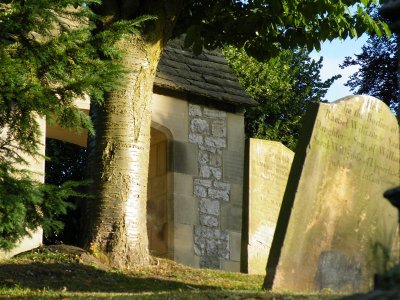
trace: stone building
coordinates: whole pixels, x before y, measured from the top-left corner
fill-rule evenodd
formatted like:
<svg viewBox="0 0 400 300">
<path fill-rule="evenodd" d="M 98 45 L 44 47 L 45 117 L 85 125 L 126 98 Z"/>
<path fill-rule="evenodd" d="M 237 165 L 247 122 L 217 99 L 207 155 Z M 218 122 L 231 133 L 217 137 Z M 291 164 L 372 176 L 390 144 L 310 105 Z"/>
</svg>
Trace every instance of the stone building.
<svg viewBox="0 0 400 300">
<path fill-rule="evenodd" d="M 217 51 L 204 51 L 200 56 L 195 56 L 189 51 L 182 49 L 182 41 L 174 40 L 168 44 L 159 63 L 152 102 L 153 113 L 152 118 L 150 159 L 148 189 L 148 223 L 149 245 L 152 254 L 169 258 L 183 264 L 195 267 L 207 267 L 239 272 L 240 266 L 244 152 L 244 121 L 243 110 L 245 106 L 257 104 L 242 89 L 227 62 Z M 78 135 L 54 126 L 47 124 L 44 136 L 86 146 L 86 135 Z M 78 107 L 88 112 L 91 103 L 88 100 L 77 102 Z M 40 231 L 29 245 L 23 249 L 36 246 L 40 243 Z"/>
</svg>

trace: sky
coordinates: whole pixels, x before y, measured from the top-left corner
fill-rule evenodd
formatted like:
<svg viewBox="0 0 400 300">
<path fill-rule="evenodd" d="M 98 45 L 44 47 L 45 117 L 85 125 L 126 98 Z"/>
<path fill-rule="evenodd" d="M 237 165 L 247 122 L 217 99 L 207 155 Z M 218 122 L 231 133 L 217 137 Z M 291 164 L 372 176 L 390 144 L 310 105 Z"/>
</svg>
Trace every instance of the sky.
<svg viewBox="0 0 400 300">
<path fill-rule="evenodd" d="M 311 57 L 317 60 L 321 55 L 323 58 L 323 67 L 321 70 L 321 79 L 324 80 L 341 73 L 342 77 L 334 82 L 328 91 L 325 97 L 328 101 L 334 101 L 343 97 L 354 94 L 345 85 L 350 75 L 357 71 L 357 66 L 346 67 L 343 71 L 339 66 L 343 62 L 346 56 L 352 56 L 361 53 L 361 48 L 366 42 L 368 38 L 366 34 L 357 39 L 336 40 L 326 42 L 321 45 L 321 51 L 317 52 L 315 50 L 311 53 Z"/>
</svg>

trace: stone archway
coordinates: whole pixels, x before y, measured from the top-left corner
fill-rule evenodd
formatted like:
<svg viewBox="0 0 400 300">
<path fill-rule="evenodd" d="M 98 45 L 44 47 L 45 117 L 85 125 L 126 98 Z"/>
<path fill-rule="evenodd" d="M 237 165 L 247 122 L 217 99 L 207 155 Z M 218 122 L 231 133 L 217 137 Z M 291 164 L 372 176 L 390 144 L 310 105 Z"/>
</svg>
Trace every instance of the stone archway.
<svg viewBox="0 0 400 300">
<path fill-rule="evenodd" d="M 58 185 L 70 180 L 79 181 L 85 179 L 87 158 L 86 157 L 86 151 L 88 136 L 88 131 L 85 129 L 78 132 L 76 130 L 63 128 L 56 123 L 46 122 L 44 133 L 46 139 L 45 148 L 46 156 L 56 158 L 55 161 L 46 161 L 44 174 L 45 182 Z M 72 203 L 77 207 L 73 210 L 69 210 L 66 215 L 59 216 L 59 218 L 64 224 L 64 229 L 57 233 L 51 233 L 43 237 L 43 243 L 57 243 L 61 242 L 73 245 L 79 245 L 79 237 L 81 213 L 83 202 L 73 197 L 67 200 Z M 77 99 L 74 103 L 84 114 L 89 114 L 90 103 L 88 99 Z"/>
<path fill-rule="evenodd" d="M 166 128 L 152 122 L 151 135 L 151 141 L 149 165 L 148 190 L 147 211 L 147 227 L 149 242 L 149 249 L 151 254 L 155 256 L 172 258 L 173 224 L 172 211 L 173 213 L 172 198 L 172 184 L 171 186 L 172 177 L 169 168 L 169 142 L 171 139 L 171 134 Z"/>
</svg>

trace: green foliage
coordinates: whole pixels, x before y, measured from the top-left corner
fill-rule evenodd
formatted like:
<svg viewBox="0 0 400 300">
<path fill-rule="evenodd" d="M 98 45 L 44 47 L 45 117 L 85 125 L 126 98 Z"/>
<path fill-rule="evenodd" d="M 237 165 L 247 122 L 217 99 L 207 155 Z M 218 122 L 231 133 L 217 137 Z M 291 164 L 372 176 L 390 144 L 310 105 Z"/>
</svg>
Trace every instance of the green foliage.
<svg viewBox="0 0 400 300">
<path fill-rule="evenodd" d="M 311 59 L 306 50 L 282 51 L 278 56 L 262 62 L 248 56 L 243 49 L 239 50 L 233 47 L 225 47 L 224 53 L 237 75 L 240 82 L 244 88 L 254 99 L 258 101 L 260 105 L 246 109 L 245 117 L 245 127 L 247 136 L 252 137 L 280 141 L 288 147 L 294 150 L 301 127 L 301 121 L 306 109 L 307 102 L 318 102 L 322 100 L 331 84 L 341 76 L 335 76 L 325 81 L 320 80 L 320 70 L 322 66 L 322 57 L 318 62 Z"/>
<path fill-rule="evenodd" d="M 342 69 L 347 67 L 356 66 L 360 68 L 353 74 L 352 74 L 346 84 L 355 94 L 366 94 L 376 97 L 386 103 L 394 112 L 398 111 L 399 103 L 399 90 L 397 82 L 398 52 L 397 40 L 398 36 L 394 34 L 390 36 L 385 36 L 371 35 L 368 39 L 366 43 L 362 48 L 362 52 L 351 57 L 346 57 L 341 67 Z M 377 9 L 371 9 L 373 17 L 379 17 Z"/>
<path fill-rule="evenodd" d="M 79 131 L 84 128 L 93 134 L 93 126 L 89 117 L 74 106 L 74 99 L 90 97 L 91 101 L 102 103 L 105 93 L 118 86 L 121 73 L 126 71 L 119 61 L 121 55 L 113 45 L 127 33 L 137 32 L 141 23 L 154 18 L 146 16 L 135 20 L 116 22 L 107 29 L 98 30 L 95 25 L 99 18 L 88 7 L 100 3 L 96 0 L 39 0 L 31 1 L 17 0 L 15 1 L 0 1 L 0 174 L 0 248 L 10 249 L 19 238 L 41 225 L 45 231 L 54 231 L 62 228 L 62 223 L 54 219 L 60 214 L 65 214 L 67 209 L 71 204 L 65 201 L 68 197 L 81 195 L 74 192 L 76 183 L 66 183 L 60 186 L 44 185 L 32 180 L 35 175 L 22 171 L 28 164 L 27 160 L 38 156 L 39 125 L 37 117 L 45 117 L 49 123 L 57 123 L 64 127 Z"/>
<path fill-rule="evenodd" d="M 190 3 L 180 19 L 177 29 L 179 33 L 187 30 L 187 46 L 194 45 L 194 49 L 200 49 L 203 45 L 208 48 L 218 47 L 226 43 L 244 48 L 248 54 L 261 58 L 267 58 L 277 55 L 281 49 L 295 49 L 299 47 L 306 47 L 310 52 L 313 48 L 319 50 L 322 41 L 338 38 L 344 39 L 348 37 L 355 38 L 366 32 L 370 33 L 374 32 L 380 35 L 384 33 L 389 34 L 388 26 L 380 20 L 374 20 L 365 9 L 378 2 L 377 0 L 348 0 L 344 1 L 328 0 L 309 1 L 295 0 L 272 1 L 268 0 L 231 1 L 197 0 Z M 349 7 L 355 5 L 357 9 L 355 13 L 351 13 Z"/>
<path fill-rule="evenodd" d="M 57 220 L 57 216 L 66 213 L 67 209 L 73 206 L 64 200 L 70 197 L 87 197 L 77 192 L 76 188 L 85 183 L 67 182 L 60 186 L 52 185 L 47 185 L 32 181 L 30 172 L 17 170 L 4 163 L 0 163 L 0 197 L 1 201 L 0 210 L 0 248 L 8 250 L 14 247 L 16 242 L 23 236 L 29 235 L 39 226 L 43 227 L 44 232 L 50 232 L 62 229 L 63 223 Z"/>
<path fill-rule="evenodd" d="M 20 151 L 32 154 L 36 153 L 38 133 L 37 115 L 57 120 L 63 126 L 91 129 L 90 123 L 86 115 L 75 108 L 72 104 L 73 100 L 86 94 L 92 96 L 96 99 L 106 88 L 101 87 L 103 83 L 103 76 L 110 80 L 109 68 L 115 70 L 115 67 L 98 58 L 97 50 L 91 45 L 91 26 L 77 26 L 93 16 L 89 10 L 82 7 L 84 1 L 29 1 L 13 1 L 9 3 L 2 1 L 0 7 L 0 58 L 2 66 L 0 76 L 0 126 L 6 138 L 2 140 L 0 147 L 1 157 L 11 163 L 22 162 L 15 149 L 17 143 Z M 68 5 L 79 6 L 78 10 Z M 4 132 L 7 127 L 11 129 Z"/>
<path fill-rule="evenodd" d="M 135 20 L 115 22 L 106 30 L 96 30 L 94 22 L 97 18 L 88 7 L 98 1 L 80 1 L 76 0 L 54 1 L 0 1 L 0 59 L 2 67 L 0 71 L 0 128 L 13 128 L 5 133 L 7 137 L 0 146 L 0 153 L 2 157 L 14 158 L 18 155 L 12 150 L 11 142 L 18 142 L 21 151 L 35 154 L 38 129 L 35 113 L 51 122 L 56 122 L 67 128 L 86 129 L 93 133 L 92 125 L 88 116 L 73 105 L 75 99 L 89 96 L 92 101 L 101 102 L 106 92 L 117 86 L 120 75 L 124 70 L 118 60 L 121 56 L 114 46 L 115 42 L 129 32 L 137 32 L 141 23 L 155 18 L 150 16 L 143 16 Z"/>
</svg>

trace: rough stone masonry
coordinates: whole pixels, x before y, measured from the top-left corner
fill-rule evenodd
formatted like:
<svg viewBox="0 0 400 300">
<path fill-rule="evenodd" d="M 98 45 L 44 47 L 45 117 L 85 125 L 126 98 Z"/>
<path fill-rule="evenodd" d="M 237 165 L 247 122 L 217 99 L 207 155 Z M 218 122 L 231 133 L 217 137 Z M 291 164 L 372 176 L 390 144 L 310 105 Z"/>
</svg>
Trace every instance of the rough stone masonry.
<svg viewBox="0 0 400 300">
<path fill-rule="evenodd" d="M 189 142 L 198 145 L 198 162 L 199 170 L 198 177 L 195 177 L 193 183 L 193 190 L 194 194 L 199 200 L 199 225 L 195 226 L 194 231 L 194 251 L 196 255 L 200 257 L 200 267 L 220 269 L 221 265 L 221 260 L 228 260 L 230 256 L 229 243 L 229 236 L 227 231 L 221 229 L 221 214 L 220 203 L 223 201 L 230 202 L 230 184 L 222 181 L 223 164 L 222 153 L 227 144 L 226 112 L 221 111 L 198 105 L 190 104 L 189 109 L 190 126 L 189 131 Z"/>
</svg>

